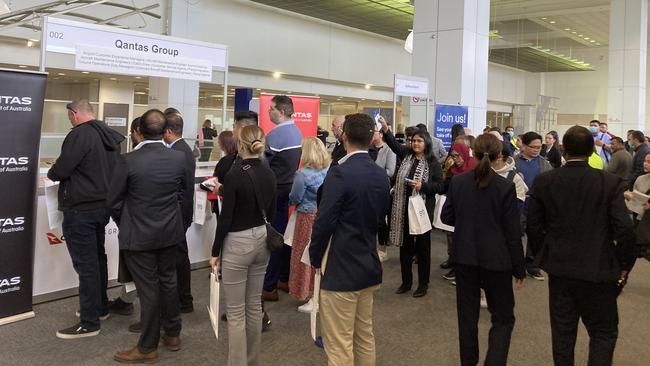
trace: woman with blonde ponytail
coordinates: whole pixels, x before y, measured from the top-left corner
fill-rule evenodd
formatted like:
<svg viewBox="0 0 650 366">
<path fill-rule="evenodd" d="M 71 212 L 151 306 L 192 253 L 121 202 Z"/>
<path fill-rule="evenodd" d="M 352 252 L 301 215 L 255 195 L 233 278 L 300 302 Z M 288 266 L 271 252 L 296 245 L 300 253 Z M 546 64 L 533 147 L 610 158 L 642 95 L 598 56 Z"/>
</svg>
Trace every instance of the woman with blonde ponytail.
<svg viewBox="0 0 650 366">
<path fill-rule="evenodd" d="M 476 365 L 479 357 L 478 340 L 478 327 L 481 287 L 485 292 L 492 322 L 485 365 L 506 365 L 511 336 L 515 321 L 512 276 L 516 279 L 517 287 L 523 286 L 525 275 L 523 250 L 515 184 L 495 172 L 492 167 L 498 164 L 503 144 L 492 134 L 483 134 L 477 138 L 474 144 L 474 151 L 478 164 L 474 170 L 452 178 L 447 195 L 447 199 L 441 213 L 441 222 L 456 227 L 453 236 L 454 246 L 451 258 L 455 265 L 459 338 L 461 364 Z"/>
<path fill-rule="evenodd" d="M 223 185 L 223 205 L 218 222 L 210 261 L 213 268 L 221 267 L 223 291 L 225 299 L 228 324 L 228 365 L 257 365 L 261 343 L 262 321 L 262 311 L 261 296 L 264 277 L 270 253 L 266 245 L 266 233 L 265 219 L 270 222 L 275 212 L 276 196 L 276 179 L 271 169 L 261 163 L 260 157 L 265 149 L 265 137 L 263 131 L 257 126 L 246 126 L 240 130 L 237 143 L 238 153 L 242 160 L 240 164 L 234 165 L 226 176 Z"/>
</svg>

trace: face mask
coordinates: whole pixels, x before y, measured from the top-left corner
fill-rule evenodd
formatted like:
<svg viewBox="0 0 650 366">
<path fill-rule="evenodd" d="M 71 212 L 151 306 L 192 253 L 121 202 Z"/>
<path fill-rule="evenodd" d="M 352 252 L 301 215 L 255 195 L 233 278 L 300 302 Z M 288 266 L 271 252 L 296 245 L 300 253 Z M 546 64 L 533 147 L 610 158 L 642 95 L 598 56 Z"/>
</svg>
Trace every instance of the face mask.
<svg viewBox="0 0 650 366">
<path fill-rule="evenodd" d="M 514 131 L 507 131 L 507 133 L 511 138 L 514 137 Z"/>
<path fill-rule="evenodd" d="M 592 134 L 598 133 L 598 128 L 593 126 L 589 126 L 591 127 L 589 129 Z"/>
</svg>

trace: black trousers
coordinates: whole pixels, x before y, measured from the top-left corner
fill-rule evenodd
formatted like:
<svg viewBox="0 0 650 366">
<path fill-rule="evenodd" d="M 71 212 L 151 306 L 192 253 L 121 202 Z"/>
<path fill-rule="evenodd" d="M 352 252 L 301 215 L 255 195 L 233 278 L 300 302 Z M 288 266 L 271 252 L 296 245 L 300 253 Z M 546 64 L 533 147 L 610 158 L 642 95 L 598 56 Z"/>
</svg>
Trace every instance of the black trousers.
<svg viewBox="0 0 650 366">
<path fill-rule="evenodd" d="M 193 308 L 193 297 L 191 293 L 191 269 L 188 251 L 188 246 L 185 237 L 182 242 L 177 246 L 176 265 L 178 295 L 181 309 L 189 309 Z"/>
<path fill-rule="evenodd" d="M 578 328 L 579 319 L 581 319 L 590 337 L 588 366 L 611 365 L 618 334 L 617 288 L 616 283 L 597 283 L 579 280 L 563 278 L 549 275 L 549 302 L 554 364 L 557 366 L 574 365 L 574 351 Z"/>
<path fill-rule="evenodd" d="M 507 365 L 507 361 L 512 331 L 515 323 L 514 310 L 514 297 L 512 285 L 512 272 L 490 271 L 479 267 L 455 264 L 458 323 L 461 365 L 477 365 L 479 359 L 478 325 L 480 309 L 480 289 L 484 288 L 492 325 L 489 332 L 488 349 L 484 365 Z"/>
<path fill-rule="evenodd" d="M 181 321 L 177 287 L 176 266 L 177 245 L 151 251 L 125 251 L 125 259 L 138 291 L 141 307 L 141 318 L 142 330 L 138 344 L 139 350 L 144 353 L 148 353 L 157 349 L 160 336 L 160 329 L 161 325 L 168 336 L 179 336 L 181 329 Z"/>
<path fill-rule="evenodd" d="M 402 245 L 400 248 L 400 260 L 402 280 L 402 284 L 407 287 L 411 286 L 413 282 L 412 266 L 413 264 L 413 256 L 417 257 L 418 275 L 418 286 L 428 286 L 430 277 L 431 255 L 431 247 L 430 232 L 419 235 L 410 235 L 408 232 L 408 223 L 405 223 L 405 230 Z"/>
</svg>

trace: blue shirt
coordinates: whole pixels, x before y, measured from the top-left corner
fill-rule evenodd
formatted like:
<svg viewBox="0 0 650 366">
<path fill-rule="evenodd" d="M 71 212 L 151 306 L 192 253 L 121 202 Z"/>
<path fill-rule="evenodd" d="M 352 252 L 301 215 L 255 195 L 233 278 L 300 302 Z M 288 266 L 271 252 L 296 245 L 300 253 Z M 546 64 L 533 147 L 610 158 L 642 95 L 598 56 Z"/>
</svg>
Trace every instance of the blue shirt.
<svg viewBox="0 0 650 366">
<path fill-rule="evenodd" d="M 320 170 L 313 169 L 313 168 L 306 167 L 297 171 L 294 178 L 292 188 L 289 197 L 289 203 L 297 205 L 297 212 L 310 213 L 316 209 L 316 200 L 318 188 L 322 185 L 329 168 L 327 168 Z"/>
<path fill-rule="evenodd" d="M 540 172 L 540 157 L 538 156 L 530 160 L 524 158 L 522 155 L 517 158 L 521 161 L 517 166 L 518 171 L 523 175 L 524 182 L 529 189 L 529 192 L 532 192 L 533 188 L 533 183 L 536 177 Z"/>
<path fill-rule="evenodd" d="M 278 186 L 290 186 L 300 161 L 301 153 L 302 134 L 292 120 L 289 120 L 279 124 L 269 132 L 266 138 L 267 148 L 265 154 L 270 166 L 271 170 L 275 173 Z"/>
<path fill-rule="evenodd" d="M 611 143 L 611 137 L 608 133 L 598 132 L 596 136 L 594 136 L 594 142 L 598 141 L 602 141 L 606 145 L 610 145 Z M 602 158 L 606 165 L 608 164 L 611 159 L 611 153 L 607 151 L 603 148 L 600 152 L 600 157 Z"/>
</svg>

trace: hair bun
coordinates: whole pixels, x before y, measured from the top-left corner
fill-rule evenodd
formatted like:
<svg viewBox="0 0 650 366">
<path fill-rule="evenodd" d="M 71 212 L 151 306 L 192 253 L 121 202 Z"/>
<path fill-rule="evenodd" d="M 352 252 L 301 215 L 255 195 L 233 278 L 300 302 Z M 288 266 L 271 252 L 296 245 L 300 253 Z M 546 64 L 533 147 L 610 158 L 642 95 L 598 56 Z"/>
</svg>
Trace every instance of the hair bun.
<svg viewBox="0 0 650 366">
<path fill-rule="evenodd" d="M 256 140 L 252 142 L 251 147 L 251 152 L 255 154 L 260 154 L 264 152 L 265 148 L 265 144 L 263 143 L 259 140 Z"/>
</svg>

